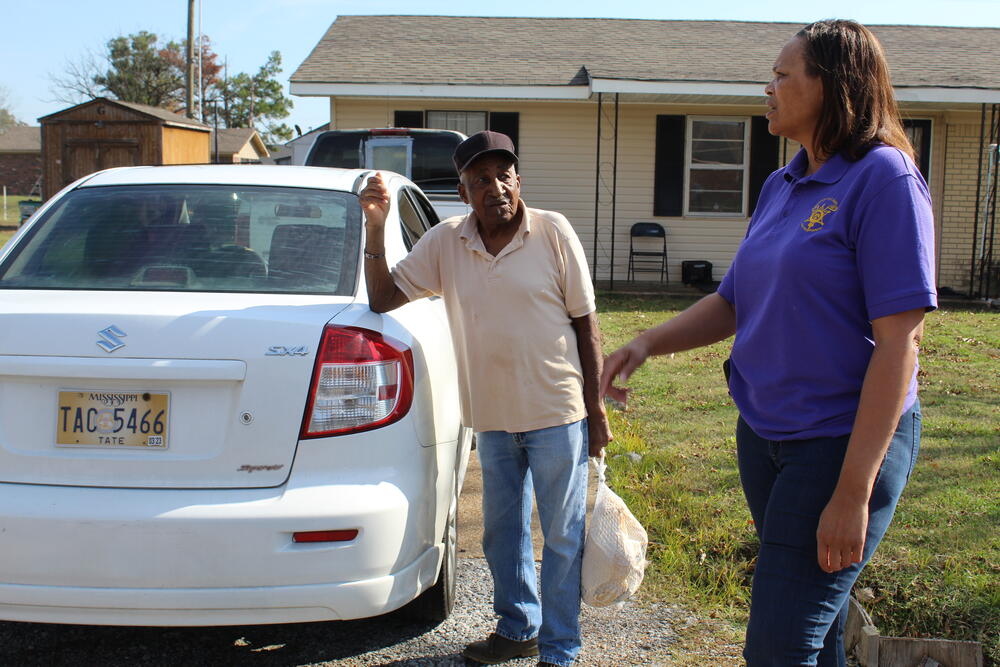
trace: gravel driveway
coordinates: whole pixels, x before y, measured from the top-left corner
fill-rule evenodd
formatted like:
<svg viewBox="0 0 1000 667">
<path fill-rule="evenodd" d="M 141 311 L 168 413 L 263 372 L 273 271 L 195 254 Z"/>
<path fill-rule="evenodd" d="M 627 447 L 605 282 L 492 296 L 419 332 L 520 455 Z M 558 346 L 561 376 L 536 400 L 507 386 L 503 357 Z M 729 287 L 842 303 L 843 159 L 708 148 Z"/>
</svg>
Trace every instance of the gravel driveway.
<svg viewBox="0 0 1000 667">
<path fill-rule="evenodd" d="M 0 623 L 0 664 L 26 666 L 86 665 L 117 666 L 186 665 L 232 665 L 457 666 L 466 664 L 459 653 L 467 642 L 486 636 L 495 626 L 491 607 L 492 585 L 485 561 L 476 557 L 459 560 L 458 603 L 449 620 L 437 626 L 416 625 L 395 614 L 375 619 L 341 622 L 211 628 L 127 628 L 10 623 Z M 663 605 L 641 607 L 629 602 L 620 612 L 585 607 L 581 619 L 585 646 L 578 665 L 652 665 L 668 663 L 675 628 L 695 621 L 679 608 Z M 526 659 L 505 663 L 516 667 L 533 666 L 536 661 Z"/>
<path fill-rule="evenodd" d="M 382 666 L 465 666 L 459 652 L 468 642 L 483 638 L 496 627 L 492 607 L 492 582 L 479 545 L 481 478 L 477 457 L 473 454 L 460 505 L 460 557 L 458 571 L 458 600 L 452 617 L 438 626 L 416 624 L 398 614 L 356 621 L 255 626 L 193 628 L 145 628 L 55 625 L 0 622 L 0 665 L 37 666 L 81 666 L 226 665 L 303 666 L 307 665 Z M 577 664 L 609 667 L 669 664 L 677 631 L 699 621 L 678 606 L 629 602 L 619 611 L 582 606 L 581 625 L 585 645 Z M 698 663 L 706 665 L 734 664 L 713 651 L 714 656 Z M 525 659 L 504 663 L 515 667 L 535 666 L 536 659 Z"/>
</svg>

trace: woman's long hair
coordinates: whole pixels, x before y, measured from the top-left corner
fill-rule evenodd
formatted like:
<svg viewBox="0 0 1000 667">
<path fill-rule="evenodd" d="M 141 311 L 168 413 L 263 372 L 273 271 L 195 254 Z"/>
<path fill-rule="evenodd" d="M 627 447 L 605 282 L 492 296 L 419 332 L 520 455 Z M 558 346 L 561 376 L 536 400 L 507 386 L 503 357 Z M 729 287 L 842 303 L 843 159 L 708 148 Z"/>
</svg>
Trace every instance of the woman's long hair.
<svg viewBox="0 0 1000 667">
<path fill-rule="evenodd" d="M 811 23 L 795 35 L 803 40 L 807 73 L 822 79 L 823 103 L 814 138 L 814 149 L 825 159 L 837 153 L 844 153 L 850 160 L 858 160 L 874 145 L 879 142 L 894 146 L 913 158 L 913 149 L 903 127 L 890 78 L 888 66 L 881 44 L 868 28 L 851 20 L 826 20 Z"/>
</svg>

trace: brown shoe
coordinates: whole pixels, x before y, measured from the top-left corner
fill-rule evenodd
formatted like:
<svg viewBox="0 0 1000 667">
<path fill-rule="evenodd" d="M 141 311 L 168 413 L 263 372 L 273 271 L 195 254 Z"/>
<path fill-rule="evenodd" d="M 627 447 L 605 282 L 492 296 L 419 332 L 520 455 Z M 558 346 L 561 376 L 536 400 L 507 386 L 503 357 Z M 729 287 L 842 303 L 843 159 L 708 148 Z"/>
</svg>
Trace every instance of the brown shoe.
<svg viewBox="0 0 1000 667">
<path fill-rule="evenodd" d="M 501 663 L 516 658 L 538 656 L 537 637 L 522 641 L 511 640 L 492 632 L 486 640 L 475 642 L 467 646 L 462 653 L 464 657 L 479 663 L 492 665 Z"/>
</svg>

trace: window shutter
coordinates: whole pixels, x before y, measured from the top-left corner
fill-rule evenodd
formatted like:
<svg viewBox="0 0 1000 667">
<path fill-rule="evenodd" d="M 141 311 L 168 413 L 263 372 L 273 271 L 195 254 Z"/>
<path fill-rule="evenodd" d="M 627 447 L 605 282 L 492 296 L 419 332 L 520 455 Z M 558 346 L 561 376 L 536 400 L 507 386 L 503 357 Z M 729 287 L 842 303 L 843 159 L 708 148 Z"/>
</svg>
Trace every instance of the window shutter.
<svg viewBox="0 0 1000 667">
<path fill-rule="evenodd" d="M 505 134 L 512 139 L 516 153 L 519 145 L 519 113 L 515 112 L 490 112 L 488 122 L 490 130 Z"/>
<path fill-rule="evenodd" d="M 749 215 L 753 212 L 757 203 L 763 185 L 769 175 L 779 167 L 779 137 L 770 134 L 768 130 L 768 120 L 762 116 L 756 116 L 751 119 L 749 189 Z"/>
<path fill-rule="evenodd" d="M 654 197 L 653 214 L 659 216 L 681 216 L 683 207 L 685 127 L 685 116 L 658 115 L 656 119 L 656 133 L 654 179 Z"/>
<path fill-rule="evenodd" d="M 931 121 L 927 119 L 904 119 L 903 124 L 914 150 L 917 166 L 924 178 L 925 182 L 929 182 L 929 166 L 931 131 Z"/>
<path fill-rule="evenodd" d="M 404 111 L 396 110 L 394 113 L 394 127 L 424 128 L 424 115 L 423 111 Z"/>
</svg>

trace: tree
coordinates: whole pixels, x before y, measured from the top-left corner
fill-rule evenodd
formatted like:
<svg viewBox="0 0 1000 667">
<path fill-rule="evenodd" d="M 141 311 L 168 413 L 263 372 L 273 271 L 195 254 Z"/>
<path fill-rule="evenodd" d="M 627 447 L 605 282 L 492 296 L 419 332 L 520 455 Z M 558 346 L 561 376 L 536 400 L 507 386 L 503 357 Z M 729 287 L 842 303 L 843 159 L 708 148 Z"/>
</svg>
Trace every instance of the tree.
<svg viewBox="0 0 1000 667">
<path fill-rule="evenodd" d="M 96 56 L 88 54 L 76 62 L 68 62 L 64 76 L 50 76 L 56 100 L 76 104 L 99 96 L 164 108 L 181 113 L 185 112 L 186 41 L 159 44 L 157 34 L 141 31 L 135 34 L 115 37 L 107 42 L 103 62 Z M 251 127 L 256 128 L 265 142 L 272 145 L 292 137 L 291 127 L 279 121 L 289 116 L 293 103 L 283 92 L 283 86 L 276 76 L 281 73 L 281 54 L 277 51 L 271 52 L 265 64 L 253 75 L 242 73 L 219 80 L 221 68 L 207 36 L 203 36 L 200 41 L 202 64 L 202 100 L 214 100 L 220 126 L 228 128 Z M 207 108 L 194 110 L 206 122 L 211 120 Z"/>
<path fill-rule="evenodd" d="M 63 74 L 49 74 L 51 101 L 74 105 L 84 102 L 102 95 L 104 91 L 94 81 L 101 71 L 101 65 L 98 57 L 91 51 L 86 51 L 77 61 L 67 60 Z"/>
<path fill-rule="evenodd" d="M 184 92 L 185 80 L 171 62 L 162 56 L 155 34 L 143 31 L 136 34 L 116 37 L 108 42 L 108 70 L 94 77 L 94 83 L 118 99 L 124 101 L 174 109 L 178 107 L 178 91 Z"/>
<path fill-rule="evenodd" d="M 280 51 L 272 51 L 266 63 L 252 76 L 241 72 L 216 84 L 220 106 L 218 110 L 220 123 L 226 127 L 252 127 L 258 130 L 265 144 L 272 145 L 292 137 L 292 129 L 286 124 L 277 122 L 289 116 L 293 102 L 283 94 L 283 87 L 276 77 L 282 71 Z"/>
<path fill-rule="evenodd" d="M 7 90 L 4 86 L 0 86 L 0 133 L 6 130 L 10 127 L 21 125 L 25 125 L 25 123 L 17 119 L 9 107 L 8 96 Z"/>
<path fill-rule="evenodd" d="M 207 123 L 207 111 L 201 102 L 219 83 L 219 75 L 223 68 L 217 61 L 218 55 L 212 51 L 211 41 L 208 36 L 202 34 L 199 46 L 201 54 L 201 77 L 200 94 L 196 95 L 196 116 Z M 180 42 L 171 41 L 159 54 L 175 69 L 183 81 L 186 75 L 187 66 L 186 57 L 187 39 Z M 184 106 L 186 102 L 183 87 L 179 91 L 178 102 L 176 112 L 181 113 L 187 112 Z"/>
<path fill-rule="evenodd" d="M 166 108 L 179 113 L 185 113 L 186 40 L 161 45 L 155 34 L 142 31 L 136 34 L 117 37 L 106 43 L 107 52 L 100 57 L 89 51 L 76 61 L 67 61 L 62 75 L 50 75 L 50 89 L 54 96 L 54 101 L 76 104 L 101 96 Z M 201 36 L 202 100 L 206 91 L 216 84 L 221 67 L 217 62 L 218 56 L 212 51 L 210 38 Z"/>
</svg>

